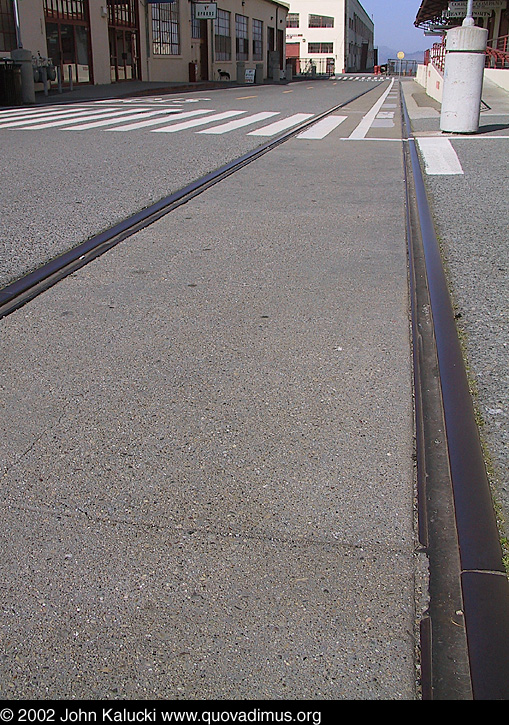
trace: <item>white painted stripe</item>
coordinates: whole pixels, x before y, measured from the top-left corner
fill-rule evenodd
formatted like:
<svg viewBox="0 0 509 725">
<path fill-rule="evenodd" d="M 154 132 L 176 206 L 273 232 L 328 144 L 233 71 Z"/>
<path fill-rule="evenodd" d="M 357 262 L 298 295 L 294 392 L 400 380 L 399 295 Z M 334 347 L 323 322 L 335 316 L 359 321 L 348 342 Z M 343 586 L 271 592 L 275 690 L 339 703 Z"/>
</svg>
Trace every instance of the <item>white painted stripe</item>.
<svg viewBox="0 0 509 725">
<path fill-rule="evenodd" d="M 388 138 L 380 137 L 368 137 L 360 140 L 368 142 L 373 142 L 371 141 L 380 142 L 397 142 L 399 143 L 408 141 L 406 140 L 408 139 L 387 137 Z M 338 140 L 345 141 L 355 141 L 359 139 L 353 139 L 349 137 L 343 137 Z"/>
<path fill-rule="evenodd" d="M 394 79 L 392 79 L 388 89 L 386 90 L 374 105 L 363 118 L 356 128 L 350 133 L 350 138 L 354 140 L 363 139 L 366 135 L 370 128 L 372 123 L 383 104 L 386 98 L 391 90 L 394 83 Z"/>
<path fill-rule="evenodd" d="M 136 130 L 147 127 L 167 123 L 168 118 L 157 118 L 155 119 L 151 119 L 130 124 L 124 126 L 120 126 L 110 129 L 105 129 L 108 131 L 120 132 Z M 187 112 L 179 112 L 172 116 L 171 119 L 173 121 L 210 113 L 215 109 L 200 109 Z M 172 111 L 168 109 L 168 113 L 172 113 Z"/>
<path fill-rule="evenodd" d="M 88 130 L 118 123 L 119 119 L 115 117 L 93 122 L 81 124 L 77 126 L 73 126 L 68 128 L 64 128 L 63 130 Z M 168 114 L 168 111 L 159 109 L 155 111 L 148 111 L 133 113 L 119 120 L 123 121 L 135 121 L 140 119 L 152 117 L 157 115 Z"/>
<path fill-rule="evenodd" d="M 75 109 L 79 111 L 90 109 L 89 105 L 80 104 L 72 105 L 60 105 L 39 107 L 19 108 L 0 111 L 0 121 L 12 119 L 16 117 L 20 118 L 30 116 L 48 114 L 70 112 Z"/>
<path fill-rule="evenodd" d="M 23 130 L 38 130 L 63 126 L 80 123 L 83 121 L 82 114 L 78 114 L 72 118 L 61 119 L 47 123 L 30 124 L 29 126 L 23 126 Z M 108 112 L 87 114 L 87 121 L 96 120 L 103 118 L 111 118 L 115 116 L 118 117 L 132 112 L 132 110 L 122 110 L 124 111 Z"/>
<path fill-rule="evenodd" d="M 203 118 L 195 119 L 152 130 L 151 133 L 171 133 L 205 124 L 235 116 L 244 114 L 246 111 L 227 111 Z"/>
<path fill-rule="evenodd" d="M 260 129 L 251 132 L 247 135 L 262 136 L 269 136 L 274 135 L 293 126 L 297 125 L 302 122 L 313 116 L 313 114 L 301 113 L 299 114 L 295 114 L 285 119 L 276 122 Z"/>
<path fill-rule="evenodd" d="M 10 110 L 0 111 L 0 122 L 25 118 L 31 116 L 39 115 L 45 113 L 64 112 L 64 109 L 58 109 L 52 108 L 48 109 L 34 108 L 24 109 Z"/>
<path fill-rule="evenodd" d="M 13 128 L 30 124 L 41 124 L 47 122 L 48 120 L 56 120 L 64 118 L 81 117 L 92 114 L 94 112 L 89 110 L 90 111 L 82 111 L 70 113 L 68 112 L 61 112 L 42 115 L 38 114 L 32 117 L 26 117 L 17 120 L 4 123 L 0 123 L 0 128 Z"/>
<path fill-rule="evenodd" d="M 436 137 L 418 138 L 418 143 L 423 159 L 427 175 L 459 175 L 464 173 L 456 153 L 451 143 L 447 138 Z"/>
<path fill-rule="evenodd" d="M 200 134 L 223 134 L 235 129 L 249 125 L 261 121 L 279 114 L 279 112 L 260 112 L 260 113 L 241 119 L 234 120 L 221 125 L 199 131 Z"/>
<path fill-rule="evenodd" d="M 319 121 L 315 124 L 305 131 L 297 135 L 297 139 L 322 139 L 341 124 L 347 117 L 345 116 L 329 116 Z"/>
<path fill-rule="evenodd" d="M 489 136 L 485 134 L 481 135 L 470 135 L 454 136 L 454 141 L 464 141 L 464 140 L 468 141 L 481 140 L 481 141 L 488 140 L 496 140 L 505 139 L 505 140 L 509 139 L 509 135 L 493 135 Z"/>
</svg>

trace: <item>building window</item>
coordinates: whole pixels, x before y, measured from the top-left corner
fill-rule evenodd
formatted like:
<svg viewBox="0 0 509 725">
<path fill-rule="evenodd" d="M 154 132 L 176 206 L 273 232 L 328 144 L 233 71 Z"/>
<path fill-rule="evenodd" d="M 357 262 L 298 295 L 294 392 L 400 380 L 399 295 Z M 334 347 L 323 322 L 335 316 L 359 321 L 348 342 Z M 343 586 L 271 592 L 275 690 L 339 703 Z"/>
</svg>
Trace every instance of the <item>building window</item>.
<svg viewBox="0 0 509 725">
<path fill-rule="evenodd" d="M 364 39 L 372 43 L 373 37 L 373 33 L 367 25 L 355 14 L 354 16 L 351 27 L 355 33 L 355 34 L 359 35 Z"/>
<path fill-rule="evenodd" d="M 218 9 L 216 18 L 214 21 L 215 45 L 215 56 L 217 61 L 227 61 L 231 60 L 231 43 L 230 20 L 231 13 L 229 12 Z"/>
<path fill-rule="evenodd" d="M 287 16 L 286 28 L 299 28 L 299 13 L 288 13 Z"/>
<path fill-rule="evenodd" d="M 153 55 L 180 55 L 179 0 L 172 3 L 162 3 L 152 4 L 152 29 Z"/>
<path fill-rule="evenodd" d="M 71 20 L 86 20 L 86 8 L 84 0 L 75 0 L 71 3 L 66 0 L 44 0 L 44 13 L 46 18 L 53 18 Z"/>
<path fill-rule="evenodd" d="M 316 43 L 308 42 L 308 54 L 333 54 L 333 43 Z"/>
<path fill-rule="evenodd" d="M 325 16 L 310 14 L 308 18 L 308 28 L 334 28 L 334 17 Z"/>
<path fill-rule="evenodd" d="M 242 61 L 248 60 L 249 52 L 248 29 L 248 17 L 237 14 L 235 16 L 236 40 L 236 59 Z"/>
<path fill-rule="evenodd" d="M 108 6 L 108 22 L 110 26 L 121 27 L 129 27 L 134 28 L 138 26 L 138 8 L 136 0 L 124 0 L 124 2 L 116 2 L 116 0 L 107 0 Z M 68 6 L 69 4 L 69 0 L 58 0 L 60 3 L 65 1 Z M 55 2 L 55 0 L 47 0 L 47 2 Z"/>
<path fill-rule="evenodd" d="M 201 30 L 200 19 L 196 19 L 196 4 L 193 2 L 191 6 L 191 29 L 192 33 L 191 34 L 193 39 L 199 39 L 201 36 Z"/>
<path fill-rule="evenodd" d="M 0 0 L 0 51 L 10 52 L 11 50 L 16 49 L 17 44 L 13 12 L 13 5 L 11 0 Z"/>
<path fill-rule="evenodd" d="M 259 61 L 263 60 L 263 22 L 255 19 L 252 19 L 252 37 L 253 51 L 252 56 L 253 60 Z"/>
</svg>

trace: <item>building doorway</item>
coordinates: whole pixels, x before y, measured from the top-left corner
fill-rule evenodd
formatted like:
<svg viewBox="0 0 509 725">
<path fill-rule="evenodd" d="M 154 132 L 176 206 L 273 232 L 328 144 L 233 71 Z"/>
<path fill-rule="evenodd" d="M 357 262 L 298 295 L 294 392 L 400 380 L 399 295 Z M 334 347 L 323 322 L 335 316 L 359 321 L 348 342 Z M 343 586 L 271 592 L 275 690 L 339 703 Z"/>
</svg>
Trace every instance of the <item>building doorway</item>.
<svg viewBox="0 0 509 725">
<path fill-rule="evenodd" d="M 206 20 L 195 17 L 195 10 L 196 6 L 193 2 L 192 9 L 192 43 L 196 65 L 196 77 L 192 78 L 190 73 L 190 81 L 205 81 L 209 79 L 208 42 L 208 25 Z"/>
<path fill-rule="evenodd" d="M 60 68 L 62 83 L 69 83 L 71 79 L 74 84 L 88 84 L 93 82 L 92 65 L 90 51 L 90 38 L 88 4 L 88 0 L 75 0 L 72 5 L 64 0 L 44 0 L 44 5 L 47 45 L 47 53 L 56 68 Z"/>
<path fill-rule="evenodd" d="M 138 2 L 134 0 L 127 0 L 121 5 L 116 0 L 108 0 L 108 25 L 110 60 L 110 77 L 112 82 L 118 82 L 141 79 L 139 49 L 139 23 Z"/>
</svg>

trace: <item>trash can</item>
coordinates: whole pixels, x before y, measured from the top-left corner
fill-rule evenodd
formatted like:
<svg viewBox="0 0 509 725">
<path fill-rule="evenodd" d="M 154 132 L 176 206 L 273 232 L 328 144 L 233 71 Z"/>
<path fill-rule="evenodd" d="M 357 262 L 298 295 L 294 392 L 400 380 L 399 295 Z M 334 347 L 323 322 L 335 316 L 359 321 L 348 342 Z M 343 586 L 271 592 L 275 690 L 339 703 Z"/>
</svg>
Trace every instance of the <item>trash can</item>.
<svg viewBox="0 0 509 725">
<path fill-rule="evenodd" d="M 21 70 L 21 65 L 9 59 L 0 59 L 0 106 L 15 106 L 22 105 L 22 93 Z"/>
</svg>

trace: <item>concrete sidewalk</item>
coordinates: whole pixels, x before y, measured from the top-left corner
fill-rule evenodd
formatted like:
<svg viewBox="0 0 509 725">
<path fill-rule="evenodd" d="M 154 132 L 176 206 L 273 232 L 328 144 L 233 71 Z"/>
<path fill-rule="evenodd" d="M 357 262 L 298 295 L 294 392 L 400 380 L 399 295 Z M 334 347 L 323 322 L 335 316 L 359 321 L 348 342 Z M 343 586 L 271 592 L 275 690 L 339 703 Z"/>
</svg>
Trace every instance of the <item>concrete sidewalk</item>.
<svg viewBox="0 0 509 725">
<path fill-rule="evenodd" d="M 0 506 L 3 558 L 1 692 L 5 699 L 270 700 L 418 699 L 418 623 L 425 604 L 426 562 L 416 549 L 412 391 L 402 148 L 399 143 L 344 142 L 337 135 L 326 144 L 291 140 L 110 251 L 2 321 L 2 501 Z"/>
</svg>

